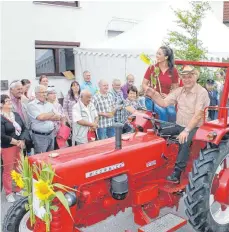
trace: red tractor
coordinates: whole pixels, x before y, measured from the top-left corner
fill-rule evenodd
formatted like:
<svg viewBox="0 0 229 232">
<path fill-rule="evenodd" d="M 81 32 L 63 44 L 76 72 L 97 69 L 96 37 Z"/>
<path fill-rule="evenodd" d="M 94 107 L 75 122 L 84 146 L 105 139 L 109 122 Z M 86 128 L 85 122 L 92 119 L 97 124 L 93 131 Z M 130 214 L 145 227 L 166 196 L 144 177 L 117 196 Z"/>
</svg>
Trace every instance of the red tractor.
<svg viewBox="0 0 229 232">
<path fill-rule="evenodd" d="M 190 64 L 196 66 L 218 67 L 227 69 L 225 84 L 219 110 L 218 119 L 210 122 L 205 121 L 203 125 L 199 128 L 193 140 L 188 164 L 185 171 L 182 175 L 180 184 L 176 185 L 167 182 L 166 177 L 172 172 L 178 151 L 178 144 L 175 137 L 160 135 L 160 121 L 153 117 L 149 120 L 149 114 L 137 113 L 133 119 L 133 123 L 139 132 L 121 136 L 121 126 L 117 125 L 115 138 L 108 139 L 74 147 L 58 150 L 59 156 L 51 158 L 48 153 L 41 154 L 30 157 L 30 163 L 50 162 L 55 169 L 57 175 L 55 181 L 78 190 L 74 192 L 66 192 L 65 195 L 68 200 L 70 208 L 74 220 L 73 222 L 66 210 L 59 204 L 58 212 L 53 212 L 51 227 L 51 232 L 80 232 L 84 228 L 105 220 L 111 215 L 115 215 L 131 206 L 135 223 L 139 225 L 139 231 L 158 231 L 158 224 L 151 220 L 158 218 L 161 208 L 178 206 L 182 193 L 186 191 L 185 204 L 188 221 L 196 231 L 211 232 L 229 232 L 229 123 L 227 103 L 229 91 L 229 63 L 176 61 L 177 65 Z M 26 231 L 41 232 L 45 231 L 44 223 L 37 217 L 36 223 L 33 228 L 29 228 L 29 216 L 25 209 L 27 198 L 22 198 L 9 209 L 4 221 L 3 232 L 22 232 Z M 179 226 L 170 224 L 171 215 L 167 214 L 166 219 L 168 224 L 159 231 L 175 231 Z M 180 225 L 184 225 L 186 220 L 180 221 L 176 218 Z M 116 228 L 115 232 L 123 232 Z M 145 130 L 150 127 L 155 129 Z"/>
</svg>

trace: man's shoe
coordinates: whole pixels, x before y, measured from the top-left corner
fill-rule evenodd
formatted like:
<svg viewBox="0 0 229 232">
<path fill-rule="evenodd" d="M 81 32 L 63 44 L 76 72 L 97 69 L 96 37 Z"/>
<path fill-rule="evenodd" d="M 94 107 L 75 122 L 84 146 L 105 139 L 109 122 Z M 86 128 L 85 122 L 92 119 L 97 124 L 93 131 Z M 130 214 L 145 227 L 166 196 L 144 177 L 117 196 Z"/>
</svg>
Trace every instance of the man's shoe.
<svg viewBox="0 0 229 232">
<path fill-rule="evenodd" d="M 179 170 L 175 170 L 171 175 L 166 178 L 169 182 L 171 182 L 175 184 L 179 184 L 180 182 L 181 171 Z"/>
</svg>

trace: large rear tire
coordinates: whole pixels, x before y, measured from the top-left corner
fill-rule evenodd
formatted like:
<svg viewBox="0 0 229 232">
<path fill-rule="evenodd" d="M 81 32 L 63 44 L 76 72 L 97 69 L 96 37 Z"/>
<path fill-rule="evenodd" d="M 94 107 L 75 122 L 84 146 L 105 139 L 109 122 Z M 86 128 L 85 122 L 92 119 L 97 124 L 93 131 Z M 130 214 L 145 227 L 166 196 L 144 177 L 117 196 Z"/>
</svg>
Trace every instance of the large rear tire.
<svg viewBox="0 0 229 232">
<path fill-rule="evenodd" d="M 14 203 L 9 209 L 4 219 L 3 226 L 3 232 L 32 232 L 32 230 L 28 228 L 29 222 L 29 212 L 26 211 L 25 206 L 28 202 L 28 198 L 26 197 L 27 198 L 22 198 Z"/>
<path fill-rule="evenodd" d="M 214 194 L 213 190 L 215 185 L 215 181 L 219 176 L 219 172 L 228 168 L 229 168 L 229 142 L 227 145 L 222 147 L 216 148 L 212 148 L 201 151 L 198 159 L 194 162 L 192 171 L 189 175 L 189 183 L 186 188 L 186 195 L 185 199 L 186 213 L 188 217 L 190 223 L 196 231 L 207 232 L 229 232 L 229 205 L 221 205 L 219 202 L 215 201 Z"/>
</svg>

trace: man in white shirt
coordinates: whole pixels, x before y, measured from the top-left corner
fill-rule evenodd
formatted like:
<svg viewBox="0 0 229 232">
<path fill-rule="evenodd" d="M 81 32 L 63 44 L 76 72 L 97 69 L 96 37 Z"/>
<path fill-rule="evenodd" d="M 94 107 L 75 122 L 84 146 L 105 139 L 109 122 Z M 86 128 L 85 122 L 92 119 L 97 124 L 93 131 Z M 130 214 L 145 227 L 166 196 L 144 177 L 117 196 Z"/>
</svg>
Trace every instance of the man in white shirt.
<svg viewBox="0 0 229 232">
<path fill-rule="evenodd" d="M 96 131 L 96 130 L 98 126 L 98 114 L 93 104 L 92 102 L 91 104 L 92 95 L 89 90 L 84 89 L 86 90 L 81 91 L 80 98 L 78 102 L 73 106 L 72 112 L 73 132 L 72 139 L 72 143 L 73 145 L 77 145 L 81 144 L 88 143 L 88 132 L 91 131 Z"/>
<path fill-rule="evenodd" d="M 29 118 L 31 123 L 32 138 L 34 143 L 34 146 L 35 154 L 46 152 L 54 150 L 54 122 L 59 121 L 63 118 L 62 117 L 54 108 L 53 104 L 50 103 L 46 101 L 47 93 L 47 87 L 42 85 L 38 85 L 35 89 L 36 99 L 30 102 L 27 107 L 28 113 Z"/>
</svg>

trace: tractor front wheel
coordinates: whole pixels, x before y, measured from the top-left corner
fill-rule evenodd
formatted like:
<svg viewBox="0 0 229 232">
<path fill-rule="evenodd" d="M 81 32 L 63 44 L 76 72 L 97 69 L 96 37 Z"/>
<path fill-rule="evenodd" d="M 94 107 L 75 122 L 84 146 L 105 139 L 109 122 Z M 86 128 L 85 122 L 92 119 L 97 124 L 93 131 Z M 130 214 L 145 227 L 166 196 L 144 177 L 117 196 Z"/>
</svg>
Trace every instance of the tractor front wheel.
<svg viewBox="0 0 229 232">
<path fill-rule="evenodd" d="M 189 183 L 186 188 L 186 199 L 185 197 L 186 213 L 190 223 L 195 230 L 205 232 L 229 232 L 229 142 L 227 145 L 221 148 L 209 149 L 200 152 L 199 158 L 194 162 L 192 171 L 189 175 Z"/>
<path fill-rule="evenodd" d="M 26 211 L 25 206 L 28 202 L 28 199 L 26 198 L 21 198 L 21 199 L 15 202 L 9 209 L 6 216 L 5 215 L 3 226 L 3 232 L 31 232 L 33 231 L 30 227 L 29 212 Z"/>
</svg>

